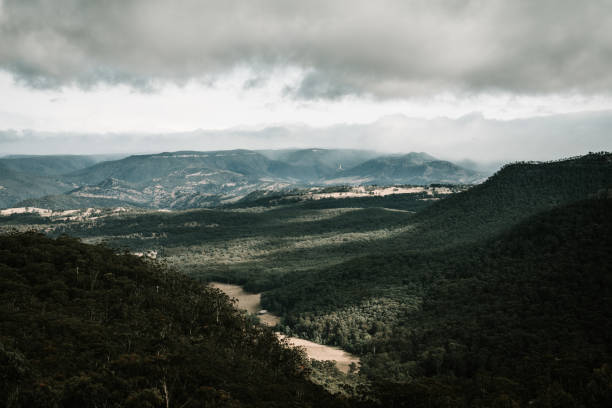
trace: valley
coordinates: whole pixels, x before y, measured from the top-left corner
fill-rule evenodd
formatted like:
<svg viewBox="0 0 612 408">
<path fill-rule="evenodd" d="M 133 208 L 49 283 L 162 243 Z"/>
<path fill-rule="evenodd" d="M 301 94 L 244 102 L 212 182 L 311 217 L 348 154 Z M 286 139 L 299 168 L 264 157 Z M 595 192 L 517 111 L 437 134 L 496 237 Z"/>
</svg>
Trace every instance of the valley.
<svg viewBox="0 0 612 408">
<path fill-rule="evenodd" d="M 273 327 L 288 344 L 304 346 L 309 357 L 309 378 L 331 392 L 370 406 L 373 397 L 383 407 L 412 397 L 438 407 L 451 400 L 451 406 L 492 405 L 508 399 L 522 405 L 543 405 L 552 394 L 577 401 L 606 400 L 606 392 L 584 387 L 608 379 L 607 365 L 611 362 L 610 276 L 612 156 L 605 152 L 551 162 L 511 163 L 480 184 L 314 185 L 255 190 L 234 201 L 203 208 L 173 209 L 131 205 L 72 209 L 25 206 L 0 210 L 0 232 L 6 236 L 36 230 L 60 241 L 69 235 L 94 248 L 110 246 L 115 252 L 136 254 L 146 265 L 155 265 L 220 289 L 250 314 L 241 314 L 249 324 Z M 359 371 L 349 370 L 350 363 L 359 361 Z M 336 360 L 336 366 L 318 360 Z"/>
<path fill-rule="evenodd" d="M 612 408 L 612 1 L 434 1 L 412 0 L 356 1 L 151 1 L 0 0 L 0 408 Z"/>
</svg>

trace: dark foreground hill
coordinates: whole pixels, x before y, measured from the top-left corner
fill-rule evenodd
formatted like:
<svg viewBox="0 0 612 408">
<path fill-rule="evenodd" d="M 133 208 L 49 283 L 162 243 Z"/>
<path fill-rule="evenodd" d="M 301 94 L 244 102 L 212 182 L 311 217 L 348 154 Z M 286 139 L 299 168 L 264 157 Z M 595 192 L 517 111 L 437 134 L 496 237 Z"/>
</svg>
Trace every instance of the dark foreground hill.
<svg viewBox="0 0 612 408">
<path fill-rule="evenodd" d="M 32 233 L 0 237 L 0 405 L 8 407 L 234 407 L 250 406 L 273 407 L 345 406 L 307 379 L 309 367 L 303 352 L 283 346 L 270 329 L 260 327 L 234 309 L 227 296 L 181 275 L 169 272 L 131 255 L 116 255 L 104 247 L 86 245 L 65 237 L 53 240 Z"/>
</svg>

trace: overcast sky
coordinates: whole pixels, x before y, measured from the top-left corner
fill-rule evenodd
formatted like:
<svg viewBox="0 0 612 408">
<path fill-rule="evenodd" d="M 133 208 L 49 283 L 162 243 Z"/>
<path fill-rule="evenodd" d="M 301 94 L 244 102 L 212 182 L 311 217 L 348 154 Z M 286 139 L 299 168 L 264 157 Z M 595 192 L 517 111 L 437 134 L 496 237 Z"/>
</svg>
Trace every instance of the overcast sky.
<svg viewBox="0 0 612 408">
<path fill-rule="evenodd" d="M 54 152 L 70 153 L 246 147 L 276 148 L 294 146 L 368 147 L 383 151 L 425 149 L 440 156 L 535 157 L 572 154 L 592 150 L 612 150 L 611 117 L 612 105 L 612 1 L 509 1 L 401 0 L 393 1 L 329 0 L 289 1 L 285 0 L 215 1 L 189 0 L 0 0 L 0 153 Z"/>
</svg>

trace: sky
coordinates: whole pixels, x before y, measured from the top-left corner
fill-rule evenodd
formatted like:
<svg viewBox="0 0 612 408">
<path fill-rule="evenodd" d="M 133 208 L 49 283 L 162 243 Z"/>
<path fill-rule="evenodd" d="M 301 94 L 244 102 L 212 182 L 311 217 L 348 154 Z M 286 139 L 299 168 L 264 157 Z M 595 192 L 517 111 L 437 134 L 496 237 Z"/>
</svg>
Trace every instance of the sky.
<svg viewBox="0 0 612 408">
<path fill-rule="evenodd" d="M 152 152 L 185 149 L 323 147 L 367 148 L 386 152 L 423 151 L 445 158 L 491 160 L 550 159 L 592 151 L 612 150 L 612 1 L 522 0 L 380 0 L 241 1 L 171 0 L 0 0 L 0 154 Z"/>
</svg>

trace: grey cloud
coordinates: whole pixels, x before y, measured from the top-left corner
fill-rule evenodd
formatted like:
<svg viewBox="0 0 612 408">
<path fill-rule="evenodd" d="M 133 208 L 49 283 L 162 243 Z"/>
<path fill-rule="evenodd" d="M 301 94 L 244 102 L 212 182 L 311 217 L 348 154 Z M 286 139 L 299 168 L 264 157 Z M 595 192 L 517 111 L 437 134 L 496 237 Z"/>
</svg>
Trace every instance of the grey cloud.
<svg viewBox="0 0 612 408">
<path fill-rule="evenodd" d="M 29 131 L 0 131 L 0 152 L 7 154 L 70 154 L 151 153 L 164 151 L 193 150 L 309 148 L 313 147 L 367 149 L 390 153 L 423 151 L 438 157 L 455 161 L 469 159 L 481 164 L 485 163 L 521 160 L 548 160 L 588 153 L 590 151 L 612 151 L 612 111 L 569 114 L 503 121 L 487 119 L 476 113 L 456 119 L 441 118 L 429 120 L 410 118 L 401 115 L 389 116 L 370 124 L 338 125 L 322 128 L 303 126 L 269 127 L 257 130 L 229 129 L 220 131 L 200 130 L 191 132 L 164 134 L 87 134 L 45 133 Z"/>
<path fill-rule="evenodd" d="M 338 99 L 349 94 L 359 93 L 360 89 L 351 84 L 344 82 L 343 78 L 330 75 L 330 73 L 318 71 L 313 71 L 306 74 L 302 79 L 298 86 L 293 87 L 289 86 L 285 87 L 284 92 L 286 95 L 300 99 Z"/>
<path fill-rule="evenodd" d="M 609 94 L 612 87 L 612 2 L 605 0 L 582 2 L 571 0 L 476 0 L 468 1 L 416 0 L 393 0 L 381 1 L 353 0 L 290 2 L 283 0 L 220 1 L 174 0 L 3 0 L 0 22 L 0 68 L 10 71 L 20 80 L 34 87 L 55 87 L 74 83 L 86 88 L 101 83 L 125 83 L 137 88 L 150 89 L 155 81 L 183 82 L 193 78 L 213 80 L 233 67 L 251 65 L 263 69 L 287 65 L 302 67 L 310 73 L 297 88 L 288 90 L 289 95 L 304 98 L 334 98 L 347 94 L 369 94 L 382 98 L 408 97 L 442 91 L 473 93 L 502 91 L 526 94 L 568 93 Z"/>
</svg>

